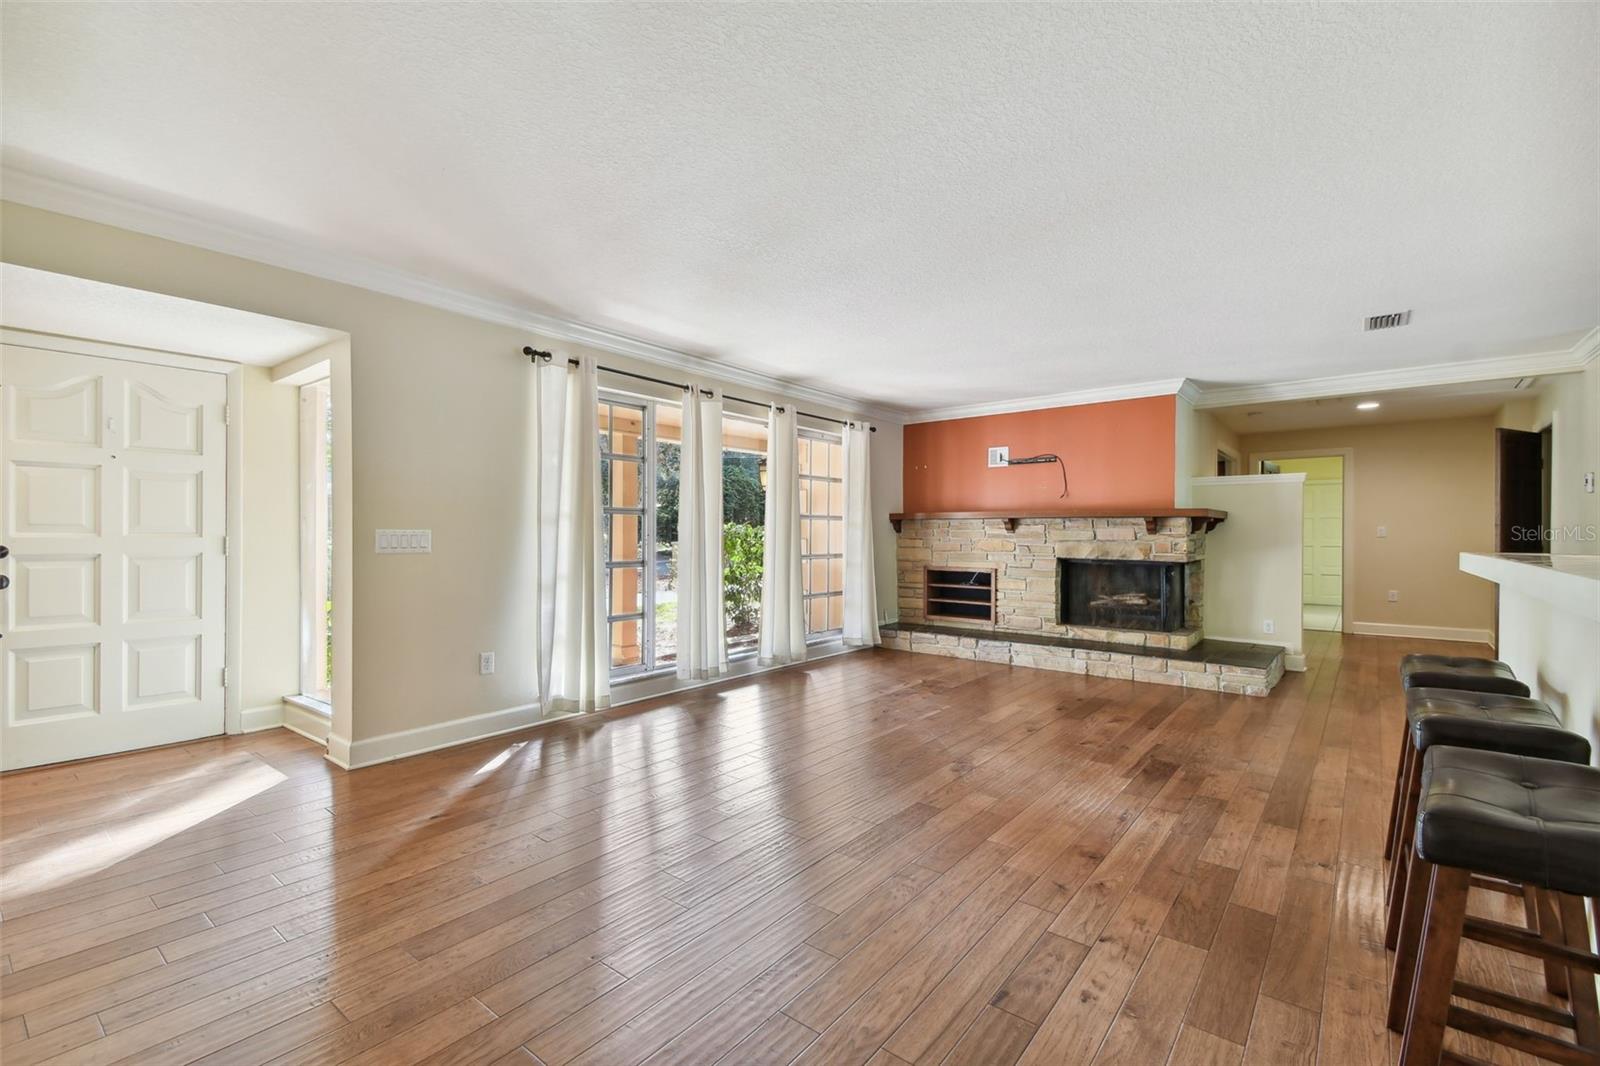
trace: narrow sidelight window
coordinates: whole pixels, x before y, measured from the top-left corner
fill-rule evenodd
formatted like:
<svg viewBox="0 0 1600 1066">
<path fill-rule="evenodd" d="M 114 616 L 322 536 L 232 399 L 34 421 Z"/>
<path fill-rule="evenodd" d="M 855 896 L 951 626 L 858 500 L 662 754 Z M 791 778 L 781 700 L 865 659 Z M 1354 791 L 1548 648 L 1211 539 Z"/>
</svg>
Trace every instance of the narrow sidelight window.
<svg viewBox="0 0 1600 1066">
<path fill-rule="evenodd" d="M 798 464 L 800 493 L 802 580 L 808 641 L 839 635 L 843 626 L 844 534 L 845 497 L 844 484 L 844 452 L 841 435 L 801 428 L 798 441 Z"/>
<path fill-rule="evenodd" d="M 301 642 L 300 685 L 302 695 L 330 705 L 333 654 L 331 617 L 332 609 L 333 511 L 332 502 L 332 402 L 330 384 L 327 379 L 300 386 L 300 526 Z"/>
</svg>

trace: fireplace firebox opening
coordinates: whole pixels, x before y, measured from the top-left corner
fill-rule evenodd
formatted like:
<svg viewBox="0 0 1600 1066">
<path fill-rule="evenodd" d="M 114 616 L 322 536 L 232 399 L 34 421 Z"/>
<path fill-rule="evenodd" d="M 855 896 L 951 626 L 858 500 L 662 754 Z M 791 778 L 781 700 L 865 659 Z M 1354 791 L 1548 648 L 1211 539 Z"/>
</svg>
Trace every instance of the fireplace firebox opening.
<svg viewBox="0 0 1600 1066">
<path fill-rule="evenodd" d="M 1185 563 L 1143 560 L 1058 559 L 1058 613 L 1061 624 L 1158 632 L 1176 632 L 1185 626 Z"/>
</svg>

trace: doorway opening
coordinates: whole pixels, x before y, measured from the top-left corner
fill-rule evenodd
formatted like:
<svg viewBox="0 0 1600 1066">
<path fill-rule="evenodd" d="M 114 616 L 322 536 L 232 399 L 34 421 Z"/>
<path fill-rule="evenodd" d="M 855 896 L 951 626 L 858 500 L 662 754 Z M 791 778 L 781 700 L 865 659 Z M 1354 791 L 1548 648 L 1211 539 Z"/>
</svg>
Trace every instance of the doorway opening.
<svg viewBox="0 0 1600 1066">
<path fill-rule="evenodd" d="M 1503 428 L 1496 428 L 1496 551 L 1504 553 L 1549 553 L 1551 544 L 1551 487 L 1553 426 L 1547 426 L 1534 432 Z"/>
<path fill-rule="evenodd" d="M 329 519 L 349 512 L 349 339 L 342 331 L 9 264 L 0 264 L 0 380 L 8 396 L 0 430 L 0 596 L 0 770 L 17 769 L 283 725 L 320 742 L 350 733 L 349 633 L 352 593 L 348 524 Z M 320 627 L 310 685 L 302 683 L 297 485 L 297 388 L 316 380 L 318 505 L 312 509 Z M 304 693 L 321 705 L 316 715 L 290 704 Z"/>
<path fill-rule="evenodd" d="M 1344 538 L 1344 505 L 1345 471 L 1343 455 L 1287 457 L 1263 461 L 1282 473 L 1302 473 L 1306 475 L 1303 502 L 1302 586 L 1303 628 L 1336 633 L 1343 628 Z"/>
</svg>

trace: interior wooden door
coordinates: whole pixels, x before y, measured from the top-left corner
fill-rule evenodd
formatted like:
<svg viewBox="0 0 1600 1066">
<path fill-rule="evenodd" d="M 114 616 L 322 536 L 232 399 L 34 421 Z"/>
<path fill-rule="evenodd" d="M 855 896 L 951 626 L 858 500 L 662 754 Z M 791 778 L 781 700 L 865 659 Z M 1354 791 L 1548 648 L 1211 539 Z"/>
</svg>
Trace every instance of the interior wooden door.
<svg viewBox="0 0 1600 1066">
<path fill-rule="evenodd" d="M 1500 552 L 1538 553 L 1545 550 L 1542 534 L 1544 478 L 1543 444 L 1540 433 L 1497 428 L 1496 550 Z"/>
<path fill-rule="evenodd" d="M 1342 603 L 1343 521 L 1343 482 L 1339 480 L 1308 480 L 1305 485 L 1303 552 L 1303 601 L 1310 604 L 1337 605 Z"/>
<path fill-rule="evenodd" d="M 222 374 L 5 345 L 0 357 L 0 486 L 10 589 L 2 594 L 4 627 L 0 658 L 0 768 L 11 769 L 181 741 L 223 732 L 225 607 L 226 383 Z"/>
</svg>

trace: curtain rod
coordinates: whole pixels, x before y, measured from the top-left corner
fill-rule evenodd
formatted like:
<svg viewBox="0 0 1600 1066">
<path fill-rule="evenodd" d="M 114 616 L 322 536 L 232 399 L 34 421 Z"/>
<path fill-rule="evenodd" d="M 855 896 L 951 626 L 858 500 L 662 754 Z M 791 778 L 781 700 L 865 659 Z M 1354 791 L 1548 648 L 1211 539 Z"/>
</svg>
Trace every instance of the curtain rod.
<svg viewBox="0 0 1600 1066">
<path fill-rule="evenodd" d="M 693 386 L 598 364 L 597 369 L 608 373 L 636 379 L 688 392 Z M 796 415 L 846 426 L 854 426 L 855 422 L 797 410 Z M 543 360 L 548 363 L 554 359 L 553 353 L 525 346 L 522 353 L 532 360 Z M 724 399 L 756 406 L 773 406 L 780 414 L 787 409 L 781 405 L 773 405 L 724 393 Z M 570 366 L 579 366 L 581 361 L 570 357 L 567 361 Z M 703 396 L 714 396 L 713 390 L 699 389 Z M 870 432 L 877 433 L 877 427 L 871 426 Z"/>
</svg>

